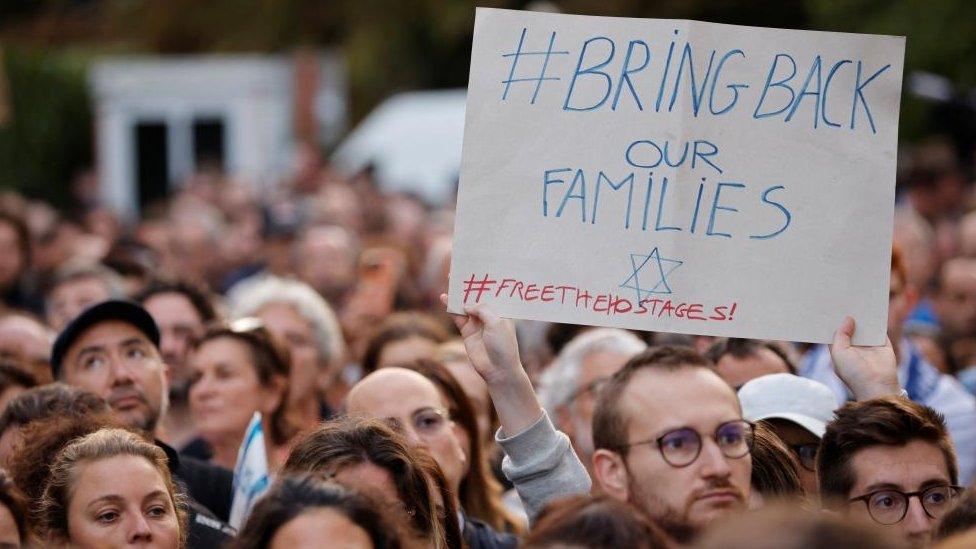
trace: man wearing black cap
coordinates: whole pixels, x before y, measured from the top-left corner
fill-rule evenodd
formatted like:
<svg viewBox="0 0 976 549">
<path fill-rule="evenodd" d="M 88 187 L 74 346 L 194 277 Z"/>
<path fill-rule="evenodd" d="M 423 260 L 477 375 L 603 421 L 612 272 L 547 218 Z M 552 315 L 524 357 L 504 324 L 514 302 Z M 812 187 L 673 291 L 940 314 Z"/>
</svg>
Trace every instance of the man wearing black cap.
<svg viewBox="0 0 976 549">
<path fill-rule="evenodd" d="M 160 334 L 151 316 L 140 306 L 128 301 L 110 300 L 92 306 L 68 324 L 58 336 L 53 347 L 51 360 L 52 368 L 57 379 L 99 395 L 106 400 L 118 417 L 129 425 L 154 435 L 159 421 L 166 411 L 168 390 L 168 367 L 162 360 L 158 349 Z M 166 451 L 173 475 L 185 484 L 191 498 L 211 511 L 222 520 L 227 519 L 232 498 L 232 472 L 188 457 L 180 458 L 173 449 L 158 441 L 157 445 Z M 206 516 L 198 516 L 191 524 L 191 541 L 193 527 L 202 520 L 207 526 L 220 528 L 220 523 L 206 524 Z"/>
</svg>

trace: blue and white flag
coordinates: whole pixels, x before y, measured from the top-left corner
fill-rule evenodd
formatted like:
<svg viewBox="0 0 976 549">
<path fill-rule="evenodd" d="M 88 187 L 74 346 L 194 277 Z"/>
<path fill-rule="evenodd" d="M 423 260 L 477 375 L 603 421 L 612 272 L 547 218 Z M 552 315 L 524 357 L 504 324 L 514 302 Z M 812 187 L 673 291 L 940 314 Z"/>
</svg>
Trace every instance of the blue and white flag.
<svg viewBox="0 0 976 549">
<path fill-rule="evenodd" d="M 245 436 L 239 451 L 234 471 L 233 488 L 233 497 L 229 520 L 229 524 L 239 531 L 242 527 L 254 504 L 268 488 L 270 483 L 268 461 L 261 412 L 255 412 L 245 432 Z"/>
</svg>

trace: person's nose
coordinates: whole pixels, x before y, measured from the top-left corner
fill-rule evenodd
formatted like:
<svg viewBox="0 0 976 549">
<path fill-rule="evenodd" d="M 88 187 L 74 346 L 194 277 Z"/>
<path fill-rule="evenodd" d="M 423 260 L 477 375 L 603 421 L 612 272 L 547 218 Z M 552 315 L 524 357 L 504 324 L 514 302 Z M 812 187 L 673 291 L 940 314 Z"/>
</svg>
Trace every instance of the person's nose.
<svg viewBox="0 0 976 549">
<path fill-rule="evenodd" d="M 190 398 L 196 400 L 207 400 L 215 395 L 215 385 L 210 376 L 204 375 L 192 383 L 190 390 Z"/>
<path fill-rule="evenodd" d="M 183 349 L 183 345 L 181 343 L 180 338 L 168 330 L 161 333 L 160 344 L 160 352 L 165 355 L 178 356 Z"/>
<path fill-rule="evenodd" d="M 731 468 L 728 462 L 729 458 L 724 455 L 716 442 L 709 437 L 704 437 L 702 444 L 701 454 L 699 456 L 701 475 L 706 478 L 728 478 L 731 474 Z"/>
<path fill-rule="evenodd" d="M 118 353 L 110 353 L 109 360 L 111 365 L 112 381 L 112 386 L 127 385 L 132 383 L 133 377 L 131 367 L 122 355 Z"/>
<path fill-rule="evenodd" d="M 907 536 L 912 539 L 924 541 L 928 539 L 930 535 L 934 521 L 925 511 L 918 497 L 911 497 L 908 502 L 908 507 L 905 518 L 902 522 L 903 527 Z"/>
<path fill-rule="evenodd" d="M 130 518 L 127 524 L 127 542 L 130 544 L 140 544 L 152 541 L 152 531 L 148 522 L 145 517 L 140 511 L 136 513 L 129 513 Z"/>
</svg>

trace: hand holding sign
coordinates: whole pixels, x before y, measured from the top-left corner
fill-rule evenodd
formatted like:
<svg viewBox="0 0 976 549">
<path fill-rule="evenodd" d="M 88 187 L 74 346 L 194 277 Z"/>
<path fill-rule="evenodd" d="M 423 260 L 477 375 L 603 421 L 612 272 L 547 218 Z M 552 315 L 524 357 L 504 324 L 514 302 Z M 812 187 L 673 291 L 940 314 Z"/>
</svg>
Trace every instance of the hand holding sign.
<svg viewBox="0 0 976 549">
<path fill-rule="evenodd" d="M 465 307 L 464 313 L 468 316 L 455 316 L 455 322 L 461 333 L 467 353 L 475 368 L 488 385 L 496 385 L 510 381 L 512 375 L 523 371 L 519 355 L 514 325 L 510 320 L 499 318 L 484 304 Z"/>
<path fill-rule="evenodd" d="M 520 361 L 514 324 L 511 320 L 499 318 L 485 303 L 464 308 L 467 316 L 455 316 L 454 320 L 461 333 L 468 356 L 473 366 L 486 383 L 505 436 L 512 436 L 521 432 L 536 422 L 542 414 L 542 408 Z M 441 298 L 446 304 L 447 296 L 442 294 Z"/>
<path fill-rule="evenodd" d="M 901 388 L 897 375 L 898 365 L 891 341 L 887 338 L 885 346 L 875 347 L 852 346 L 851 340 L 855 330 L 854 318 L 846 317 L 841 325 L 835 333 L 833 341 L 829 347 L 831 357 L 836 372 L 852 392 L 856 400 L 866 400 L 882 396 L 898 394 Z"/>
</svg>

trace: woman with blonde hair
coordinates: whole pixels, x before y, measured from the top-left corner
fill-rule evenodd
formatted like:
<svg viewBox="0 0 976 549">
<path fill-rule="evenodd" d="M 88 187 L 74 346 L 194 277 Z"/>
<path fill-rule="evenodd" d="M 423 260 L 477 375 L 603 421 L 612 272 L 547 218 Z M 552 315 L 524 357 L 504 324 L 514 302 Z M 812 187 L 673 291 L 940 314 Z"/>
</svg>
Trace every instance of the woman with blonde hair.
<svg viewBox="0 0 976 549">
<path fill-rule="evenodd" d="M 166 454 L 159 448 L 133 432 L 124 429 L 106 428 L 76 439 L 61 450 L 53 462 L 38 512 L 37 519 L 46 546 L 65 547 L 87 547 L 120 546 L 133 544 L 162 549 L 181 549 L 186 542 L 187 522 L 185 506 L 169 472 Z"/>
</svg>

